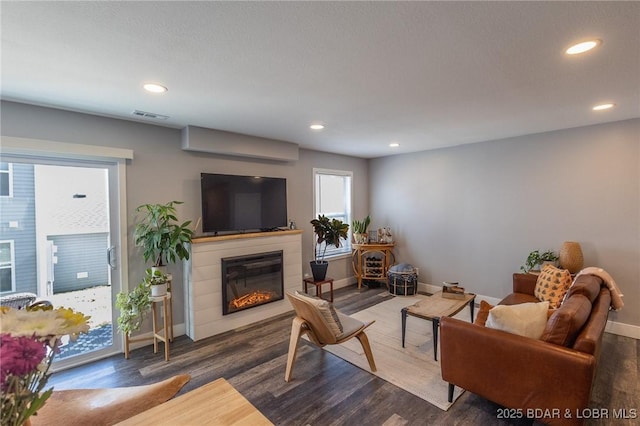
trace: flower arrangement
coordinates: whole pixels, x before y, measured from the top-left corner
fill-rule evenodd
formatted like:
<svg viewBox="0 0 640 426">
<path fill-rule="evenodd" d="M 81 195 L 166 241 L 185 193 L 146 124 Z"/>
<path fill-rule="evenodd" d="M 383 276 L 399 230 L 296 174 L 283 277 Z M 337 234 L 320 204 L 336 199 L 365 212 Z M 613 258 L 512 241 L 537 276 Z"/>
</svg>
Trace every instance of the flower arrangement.
<svg viewBox="0 0 640 426">
<path fill-rule="evenodd" d="M 44 391 L 49 375 L 49 369 L 57 351 L 61 336 L 69 335 L 71 341 L 75 341 L 80 333 L 89 332 L 89 317 L 67 308 L 54 309 L 50 306 L 46 307 L 39 306 L 22 310 L 0 307 L 0 392 L 1 426 L 19 426 L 27 423 L 30 416 L 35 414 L 41 408 L 52 393 L 53 388 Z"/>
</svg>

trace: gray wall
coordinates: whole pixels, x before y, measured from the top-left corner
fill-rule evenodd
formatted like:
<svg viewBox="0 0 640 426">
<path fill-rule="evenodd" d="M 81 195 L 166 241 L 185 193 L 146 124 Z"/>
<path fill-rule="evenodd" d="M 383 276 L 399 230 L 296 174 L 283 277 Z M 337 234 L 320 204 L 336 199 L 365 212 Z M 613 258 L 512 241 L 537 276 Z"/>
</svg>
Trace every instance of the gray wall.
<svg viewBox="0 0 640 426">
<path fill-rule="evenodd" d="M 500 298 L 510 292 L 512 272 L 517 272 L 531 250 L 559 250 L 563 241 L 578 241 L 582 246 L 586 266 L 600 266 L 611 274 L 625 295 L 625 309 L 611 314 L 610 320 L 639 326 L 640 319 L 640 118 L 620 122 L 565 130 L 423 152 L 376 159 L 370 162 L 371 214 L 375 222 L 388 224 L 396 233 L 398 260 L 420 267 L 420 281 L 435 284 L 446 280 L 460 281 L 462 286 L 481 295 Z"/>
<path fill-rule="evenodd" d="M 313 168 L 350 170 L 354 173 L 355 217 L 364 217 L 367 213 L 369 195 L 368 188 L 368 161 L 356 158 L 305 150 L 301 150 L 299 160 L 295 162 L 280 162 L 229 157 L 183 151 L 181 147 L 181 130 L 134 122 L 3 101 L 1 107 L 2 135 L 80 144 L 126 148 L 134 150 L 134 158 L 127 166 L 127 201 L 129 216 L 129 236 L 133 228 L 135 207 L 144 203 L 164 203 L 171 200 L 185 201 L 184 205 L 178 206 L 179 219 L 196 221 L 200 215 L 200 172 L 273 176 L 287 178 L 288 204 L 289 217 L 296 221 L 299 228 L 303 229 L 303 265 L 307 265 L 303 273 L 309 272 L 308 263 L 313 257 L 313 242 L 310 221 L 313 217 Z M 141 254 L 133 245 L 129 237 L 129 280 L 132 285 L 143 277 L 145 266 Z M 329 274 L 337 280 L 353 276 L 349 258 L 331 261 Z M 182 287 L 178 286 L 179 291 L 174 293 L 174 323 L 184 323 Z M 171 265 L 168 270 L 173 273 L 174 281 L 182 284 L 182 265 Z"/>
<path fill-rule="evenodd" d="M 288 178 L 288 214 L 303 230 L 303 265 L 313 258 L 313 243 L 309 221 L 312 216 L 312 171 L 313 167 L 354 170 L 355 217 L 372 216 L 372 229 L 390 225 L 397 241 L 398 260 L 420 267 L 421 281 L 436 284 L 446 280 L 458 280 L 466 287 L 482 295 L 500 298 L 511 290 L 511 273 L 518 271 L 529 252 L 535 249 L 559 249 L 564 240 L 580 241 L 584 252 L 586 265 L 598 265 L 611 273 L 625 294 L 625 310 L 611 315 L 611 320 L 640 326 L 640 119 L 560 131 L 372 160 L 301 150 L 298 162 L 283 163 L 226 157 L 181 151 L 180 130 L 9 102 L 1 102 L 2 135 L 134 149 L 135 157 L 127 167 L 127 196 L 130 232 L 133 222 L 133 208 L 143 203 L 165 202 L 173 199 L 186 201 L 179 209 L 180 218 L 197 220 L 200 215 L 199 172 L 258 174 Z M 145 265 L 130 241 L 129 279 L 133 284 L 142 277 Z M 337 279 L 353 276 L 349 258 L 331 262 L 330 275 Z M 183 295 L 178 291 L 174 305 L 176 323 L 184 322 Z M 171 269 L 177 282 L 182 282 L 182 267 L 174 264 Z"/>
</svg>

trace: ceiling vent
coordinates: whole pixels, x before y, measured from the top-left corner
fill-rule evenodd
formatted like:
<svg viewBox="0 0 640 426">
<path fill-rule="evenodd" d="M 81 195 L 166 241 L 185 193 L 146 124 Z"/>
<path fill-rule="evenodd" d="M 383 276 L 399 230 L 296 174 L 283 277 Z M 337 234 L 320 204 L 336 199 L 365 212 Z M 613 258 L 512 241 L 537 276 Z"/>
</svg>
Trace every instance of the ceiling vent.
<svg viewBox="0 0 640 426">
<path fill-rule="evenodd" d="M 166 120 L 170 117 L 169 116 L 148 112 L 137 110 L 132 111 L 132 115 L 143 118 L 158 120 Z"/>
</svg>

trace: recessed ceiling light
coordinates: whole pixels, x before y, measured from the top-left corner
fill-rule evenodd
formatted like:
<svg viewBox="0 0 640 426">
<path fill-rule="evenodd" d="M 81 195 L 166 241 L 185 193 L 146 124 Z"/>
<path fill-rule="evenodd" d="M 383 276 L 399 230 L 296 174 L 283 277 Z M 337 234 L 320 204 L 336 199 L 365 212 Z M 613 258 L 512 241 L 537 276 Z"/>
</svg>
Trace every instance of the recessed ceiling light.
<svg viewBox="0 0 640 426">
<path fill-rule="evenodd" d="M 322 124 L 312 124 L 311 126 L 310 124 L 310 129 L 315 130 L 323 130 L 325 126 Z"/>
<path fill-rule="evenodd" d="M 602 41 L 598 39 L 593 39 L 576 44 L 566 49 L 565 53 L 571 55 L 583 53 L 588 51 L 602 44 Z"/>
<path fill-rule="evenodd" d="M 396 148 L 394 147 L 399 147 L 400 145 L 401 144 L 397 143 L 393 142 L 395 143 L 391 143 L 390 142 L 389 147 Z"/>
<path fill-rule="evenodd" d="M 613 108 L 616 105 L 613 103 L 602 103 L 604 104 L 600 104 L 593 107 L 592 110 L 597 111 L 605 110 Z"/>
<path fill-rule="evenodd" d="M 162 93 L 167 92 L 168 89 L 164 86 L 154 83 L 145 83 L 143 86 L 145 90 L 146 90 L 153 93 Z"/>
</svg>

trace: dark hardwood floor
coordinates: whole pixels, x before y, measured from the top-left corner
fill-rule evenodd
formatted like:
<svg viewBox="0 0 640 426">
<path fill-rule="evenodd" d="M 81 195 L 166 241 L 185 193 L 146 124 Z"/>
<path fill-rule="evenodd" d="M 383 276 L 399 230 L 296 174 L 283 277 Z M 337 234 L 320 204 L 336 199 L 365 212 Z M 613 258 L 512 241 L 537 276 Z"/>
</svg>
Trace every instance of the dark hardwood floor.
<svg viewBox="0 0 640 426">
<path fill-rule="evenodd" d="M 526 420 L 505 421 L 496 418 L 498 406 L 466 391 L 446 413 L 421 399 L 306 342 L 301 343 L 292 382 L 284 383 L 284 377 L 292 314 L 286 314 L 260 323 L 197 342 L 193 342 L 185 336 L 177 337 L 171 347 L 172 361 L 165 362 L 161 353 L 154 355 L 151 345 L 134 351 L 128 361 L 121 354 L 83 366 L 52 374 L 50 382 L 57 390 L 79 388 L 120 387 L 152 383 L 184 372 L 193 377 L 180 393 L 186 392 L 221 377 L 226 379 L 276 425 L 352 425 L 359 424 L 392 426 L 397 425 L 523 425 L 532 423 Z M 587 425 L 638 424 L 638 420 L 613 420 L 611 413 L 613 409 L 640 410 L 640 341 L 606 333 L 598 373 L 592 395 L 592 408 L 609 409 L 609 419 L 586 420 Z M 360 291 L 353 286 L 335 291 L 335 306 L 345 313 L 351 314 L 392 297 L 383 289 L 364 289 Z"/>
</svg>

